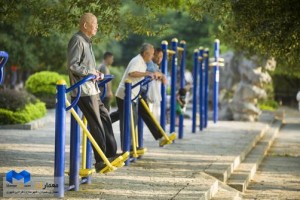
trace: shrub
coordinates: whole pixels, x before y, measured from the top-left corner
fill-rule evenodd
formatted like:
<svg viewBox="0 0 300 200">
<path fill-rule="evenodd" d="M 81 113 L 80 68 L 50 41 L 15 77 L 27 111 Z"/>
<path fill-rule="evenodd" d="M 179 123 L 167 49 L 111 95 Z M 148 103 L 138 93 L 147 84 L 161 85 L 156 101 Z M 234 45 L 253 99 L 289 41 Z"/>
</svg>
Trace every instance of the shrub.
<svg viewBox="0 0 300 200">
<path fill-rule="evenodd" d="M 46 108 L 45 103 L 41 102 L 32 95 L 24 91 L 7 90 L 3 90 L 1 91 L 0 92 L 0 123 L 1 125 L 10 124 L 23 124 L 38 118 L 43 117 L 46 113 Z"/>
<path fill-rule="evenodd" d="M 38 101 L 34 104 L 27 104 L 24 109 L 17 111 L 13 111 L 6 109 L 4 109 L 0 108 L 0 125 L 13 124 L 23 124 L 42 117 L 46 114 L 46 110 L 45 103 Z"/>
<path fill-rule="evenodd" d="M 26 90 L 33 94 L 44 102 L 46 103 L 47 108 L 53 108 L 55 107 L 55 103 L 56 85 L 57 81 L 63 79 L 67 82 L 67 85 L 69 85 L 69 79 L 67 75 L 61 75 L 55 72 L 46 71 L 42 71 L 34 74 L 29 77 L 25 84 L 25 86 Z"/>
<path fill-rule="evenodd" d="M 276 110 L 279 106 L 279 105 L 276 101 L 272 100 L 269 100 L 265 101 L 259 103 L 259 108 L 262 110 L 268 111 L 272 111 Z"/>
<path fill-rule="evenodd" d="M 26 104 L 32 103 L 36 103 L 37 101 L 36 97 L 30 94 L 25 91 L 21 91 L 11 90 L 7 89 L 9 90 L 1 90 L 0 93 L 0 108 L 3 108 L 8 110 L 15 111 L 22 109 L 26 106 Z"/>
</svg>

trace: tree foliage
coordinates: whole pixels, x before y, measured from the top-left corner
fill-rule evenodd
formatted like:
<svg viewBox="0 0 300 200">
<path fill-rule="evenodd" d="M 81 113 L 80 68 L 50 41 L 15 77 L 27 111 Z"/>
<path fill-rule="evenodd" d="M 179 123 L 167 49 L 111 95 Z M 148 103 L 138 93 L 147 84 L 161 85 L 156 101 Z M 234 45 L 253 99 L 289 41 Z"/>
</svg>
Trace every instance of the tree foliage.
<svg viewBox="0 0 300 200">
<path fill-rule="evenodd" d="M 28 1 L 18 0 L 0 0 L 1 38 L 0 45 L 6 47 L 15 47 L 16 60 L 33 64 L 30 65 L 40 65 L 42 59 L 38 56 L 39 50 L 35 48 L 35 43 L 43 44 L 43 39 L 40 39 L 41 36 L 54 37 L 52 41 L 56 45 L 50 45 L 48 54 L 43 59 L 50 59 L 49 57 L 58 57 L 53 52 L 63 55 L 60 47 L 66 45 L 66 41 L 60 42 L 56 41 L 55 34 L 61 34 L 72 33 L 78 26 L 79 17 L 85 12 L 92 12 L 99 17 L 100 27 L 100 32 L 95 39 L 95 42 L 105 42 L 109 38 L 113 38 L 117 40 L 121 40 L 132 34 L 148 36 L 155 36 L 164 35 L 165 31 L 169 29 L 168 23 L 161 19 L 168 18 L 168 11 L 172 10 L 177 12 L 188 13 L 195 21 L 191 20 L 196 26 L 198 21 L 205 19 L 204 16 L 208 16 L 212 18 L 219 27 L 218 35 L 222 42 L 236 49 L 246 51 L 252 54 L 264 56 L 273 56 L 282 61 L 291 65 L 297 64 L 299 55 L 300 23 L 299 19 L 300 15 L 300 2 L 297 0 L 268 0 L 262 1 L 254 0 L 252 1 L 244 0 L 130 0 L 32 0 Z M 35 50 L 38 54 L 26 55 L 22 54 Z M 58 45 L 55 51 L 50 47 Z M 54 63 L 59 67 L 63 63 Z M 61 57 L 55 60 L 65 60 Z M 13 41 L 9 45 L 8 40 Z M 48 43 L 46 42 L 42 48 Z"/>
<path fill-rule="evenodd" d="M 222 40 L 235 49 L 242 50 L 247 52 L 252 55 L 271 56 L 290 65 L 298 65 L 300 49 L 300 23 L 299 19 L 300 15 L 300 2 L 296 0 L 267 0 L 263 1 L 255 0 L 250 1 L 246 0 L 215 0 L 213 1 L 189 1 L 190 12 L 193 17 L 199 19 L 205 14 L 211 16 L 220 23 L 220 31 L 219 33 Z"/>
</svg>

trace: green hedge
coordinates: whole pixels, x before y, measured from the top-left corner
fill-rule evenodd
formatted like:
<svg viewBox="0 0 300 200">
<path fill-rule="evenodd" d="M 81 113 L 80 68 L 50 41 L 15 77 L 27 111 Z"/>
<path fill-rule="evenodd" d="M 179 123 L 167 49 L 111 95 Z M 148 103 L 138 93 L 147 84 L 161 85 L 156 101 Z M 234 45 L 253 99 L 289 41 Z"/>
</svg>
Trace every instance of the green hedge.
<svg viewBox="0 0 300 200">
<path fill-rule="evenodd" d="M 61 75 L 55 72 L 47 71 L 41 71 L 43 72 L 38 72 L 34 74 L 29 77 L 25 84 L 25 87 L 27 91 L 33 94 L 44 102 L 46 103 L 47 108 L 53 108 L 55 107 L 55 103 L 56 85 L 57 81 L 62 79 L 66 81 L 68 86 L 69 84 L 69 79 L 67 75 Z"/>
<path fill-rule="evenodd" d="M 7 90 L 0 90 L 0 125 L 13 124 L 23 124 L 42 117 L 46 114 L 46 108 L 45 103 L 39 101 L 36 97 L 31 94 L 30 94 L 25 91 L 20 91 L 5 89 Z"/>
<path fill-rule="evenodd" d="M 36 103 L 32 104 L 33 103 L 28 104 L 22 109 L 17 111 L 13 111 L 6 109 L 0 108 L 0 125 L 15 124 L 24 124 L 31 121 L 42 117 L 46 114 L 46 110 L 45 103 L 38 101 Z"/>
</svg>

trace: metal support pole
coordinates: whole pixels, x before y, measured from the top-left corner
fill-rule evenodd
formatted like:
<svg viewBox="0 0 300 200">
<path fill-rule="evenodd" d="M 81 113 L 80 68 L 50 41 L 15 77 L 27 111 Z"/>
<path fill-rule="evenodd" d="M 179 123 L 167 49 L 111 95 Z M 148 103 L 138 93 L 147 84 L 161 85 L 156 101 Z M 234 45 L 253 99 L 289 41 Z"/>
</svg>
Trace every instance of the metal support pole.
<svg viewBox="0 0 300 200">
<path fill-rule="evenodd" d="M 194 58 L 193 75 L 193 99 L 192 116 L 192 133 L 195 133 L 196 131 L 196 124 L 197 106 L 197 85 L 198 85 L 197 81 L 198 63 L 199 52 L 198 49 L 195 49 L 194 52 Z"/>
<path fill-rule="evenodd" d="M 204 51 L 204 72 L 205 70 L 204 75 L 204 128 L 207 128 L 208 122 L 208 103 L 209 85 L 209 79 L 208 75 L 209 65 L 209 50 L 207 47 Z"/>
<path fill-rule="evenodd" d="M 205 68 L 204 70 L 203 57 L 204 50 L 203 52 L 203 47 L 200 47 L 199 50 L 199 83 L 199 108 L 200 120 L 199 125 L 200 131 L 202 131 L 204 126 L 204 83 L 204 79 L 203 75 Z"/>
<path fill-rule="evenodd" d="M 65 158 L 65 130 L 66 118 L 65 97 L 66 87 L 66 83 L 63 79 L 57 82 L 56 90 L 57 88 L 56 101 L 56 107 L 55 128 L 55 153 L 54 174 L 54 178 L 55 184 L 58 184 L 58 189 L 57 197 L 62 198 L 64 197 L 64 178 L 65 162 L 64 164 Z"/>
<path fill-rule="evenodd" d="M 86 153 L 86 167 L 87 169 L 91 169 L 92 167 L 92 145 L 89 139 L 87 137 L 87 143 L 86 148 L 87 146 Z M 87 182 L 87 184 L 91 184 L 91 180 L 92 178 L 90 174 L 87 178 L 86 176 Z"/>
<path fill-rule="evenodd" d="M 161 84 L 161 98 L 162 96 L 161 103 L 161 111 L 160 124 L 163 130 L 165 131 L 166 127 L 166 111 L 167 111 L 166 107 L 167 101 L 166 102 L 167 97 L 166 92 L 166 86 L 163 84 Z M 168 42 L 166 41 L 162 41 L 161 45 L 163 52 L 163 59 L 161 65 L 161 71 L 167 78 L 167 74 L 168 58 L 167 50 L 168 46 Z"/>
<path fill-rule="evenodd" d="M 126 80 L 125 83 L 125 88 L 124 107 L 124 117 L 123 115 L 124 122 L 123 133 L 124 131 L 123 146 L 123 153 L 125 152 L 129 152 L 130 154 L 131 138 L 131 129 L 130 124 L 131 124 L 130 120 L 131 112 L 131 86 L 132 84 L 130 80 Z M 125 163 L 126 166 L 129 166 L 130 162 L 129 158 Z"/>
<path fill-rule="evenodd" d="M 0 51 L 0 86 L 3 82 L 4 78 L 4 67 L 8 59 L 9 55 L 4 51 Z"/>
<path fill-rule="evenodd" d="M 138 146 L 139 148 L 143 148 L 143 131 L 144 123 L 142 118 L 141 115 L 138 115 Z M 143 106 L 139 103 L 138 104 L 138 110 L 142 108 L 139 107 Z M 140 100 L 138 99 L 137 101 L 139 102 Z"/>
<path fill-rule="evenodd" d="M 184 88 L 185 86 L 185 66 L 186 50 L 186 42 L 182 40 L 181 42 L 180 40 L 180 47 L 182 47 L 183 48 L 181 60 L 180 69 L 180 88 Z M 182 114 L 180 114 L 179 119 L 179 139 L 182 139 L 184 134 L 184 115 Z"/>
<path fill-rule="evenodd" d="M 74 118 L 71 113 L 71 120 L 70 139 L 70 164 L 69 185 L 74 185 L 74 190 L 77 191 L 79 190 L 80 181 L 79 178 L 79 171 L 80 151 L 80 128 L 75 118 Z M 73 108 L 78 115 L 80 116 L 80 112 L 81 113 L 79 108 L 77 104 Z"/>
<path fill-rule="evenodd" d="M 176 53 L 172 55 L 172 61 L 171 80 L 171 86 L 170 111 L 170 133 L 175 132 L 176 114 L 176 95 L 177 71 L 177 53 L 178 55 L 177 48 L 178 42 L 177 38 L 173 38 L 172 41 L 172 50 Z"/>
<path fill-rule="evenodd" d="M 214 84 L 213 107 L 214 112 L 213 113 L 213 119 L 214 123 L 217 123 L 218 119 L 218 105 L 219 87 L 219 53 L 219 48 L 220 42 L 217 38 L 215 41 L 214 48 L 214 56 L 216 65 L 214 67 Z"/>
</svg>

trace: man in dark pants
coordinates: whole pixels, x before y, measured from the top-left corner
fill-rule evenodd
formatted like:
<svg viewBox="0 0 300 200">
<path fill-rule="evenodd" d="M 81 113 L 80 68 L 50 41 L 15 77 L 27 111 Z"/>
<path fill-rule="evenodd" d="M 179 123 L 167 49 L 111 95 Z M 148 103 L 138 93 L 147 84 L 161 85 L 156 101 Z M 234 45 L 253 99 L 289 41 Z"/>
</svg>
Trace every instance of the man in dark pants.
<svg viewBox="0 0 300 200">
<path fill-rule="evenodd" d="M 150 72 L 146 71 L 147 67 L 146 63 L 152 60 L 154 53 L 154 49 L 152 45 L 147 43 L 143 45 L 139 54 L 131 60 L 126 69 L 123 76 L 118 88 L 116 92 L 116 100 L 118 108 L 116 112 L 111 113 L 111 118 L 113 123 L 114 122 L 120 119 L 120 123 L 121 143 L 123 147 L 123 141 L 124 133 L 123 129 L 124 119 L 124 107 L 125 85 L 125 80 L 130 79 L 133 85 L 141 80 L 146 76 L 150 76 L 153 78 L 157 78 L 163 75 L 159 72 Z M 147 113 L 144 107 L 140 105 L 139 109 L 139 113 L 155 139 L 156 140 L 161 139 L 162 135 L 152 119 Z M 136 96 L 140 90 L 140 86 L 133 88 L 132 91 L 132 98 Z M 133 102 L 133 107 L 137 103 Z M 133 108 L 134 112 L 137 109 Z M 136 116 L 136 113 L 133 114 Z"/>
<path fill-rule="evenodd" d="M 105 52 L 103 56 L 103 60 L 99 67 L 98 66 L 99 71 L 105 75 L 110 75 L 110 69 L 109 69 L 113 63 L 114 59 L 114 57 L 112 53 L 110 52 Z M 109 112 L 110 110 L 110 106 L 111 98 L 113 97 L 112 86 L 111 82 L 108 82 L 107 84 L 106 93 L 103 100 L 104 105 Z M 102 89 L 101 92 L 103 91 Z"/>
<path fill-rule="evenodd" d="M 91 36 L 97 35 L 96 34 L 98 27 L 96 16 L 91 13 L 85 13 L 80 20 L 80 31 L 73 35 L 68 45 L 68 63 L 70 83 L 72 85 L 79 81 L 86 76 L 91 74 L 96 75 L 95 79 L 87 82 L 81 86 L 81 95 L 78 102 L 79 107 L 87 119 L 90 129 L 90 131 L 95 140 L 105 155 L 112 161 L 116 156 L 117 146 L 113 131 L 110 117 L 106 109 L 100 99 L 99 96 L 100 91 L 97 84 L 97 80 L 101 80 L 104 75 L 96 70 L 96 63 L 92 48 Z M 94 147 L 93 146 L 94 155 L 96 162 L 95 166 L 98 173 L 105 165 L 102 159 Z M 77 91 L 73 90 L 71 93 L 72 98 L 76 97 Z"/>
</svg>

